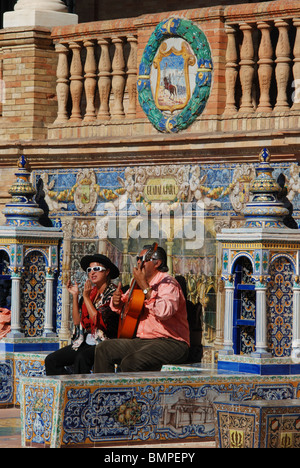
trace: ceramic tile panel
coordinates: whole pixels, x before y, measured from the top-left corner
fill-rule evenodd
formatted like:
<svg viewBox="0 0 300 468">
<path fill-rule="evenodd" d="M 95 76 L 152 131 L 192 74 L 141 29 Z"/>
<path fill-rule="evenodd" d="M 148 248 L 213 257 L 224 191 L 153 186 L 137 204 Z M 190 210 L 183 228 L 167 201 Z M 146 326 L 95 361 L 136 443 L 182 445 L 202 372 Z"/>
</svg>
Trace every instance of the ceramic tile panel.
<svg viewBox="0 0 300 468">
<path fill-rule="evenodd" d="M 44 360 L 49 351 L 45 351 L 41 352 L 9 352 L 0 354 L 0 379 L 1 383 L 0 388 L 0 408 L 9 405 L 20 406 L 20 393 L 19 395 L 20 388 L 19 383 L 22 376 L 30 377 L 33 376 L 39 377 L 45 375 Z"/>
<path fill-rule="evenodd" d="M 287 399 L 285 400 L 272 400 L 270 401 L 262 400 L 242 402 L 215 402 L 214 404 L 216 431 L 216 443 L 218 448 L 300 448 L 300 400 Z"/>
<path fill-rule="evenodd" d="M 49 352 L 42 352 L 40 353 L 14 353 L 14 404 L 18 406 L 20 403 L 20 395 L 19 393 L 20 389 L 19 387 L 20 377 L 25 376 L 29 377 L 32 376 L 41 376 L 45 375 L 45 367 L 44 363 L 45 357 Z"/>
<path fill-rule="evenodd" d="M 9 405 L 13 404 L 14 392 L 14 359 L 12 354 L 0 354 L 0 407 Z"/>
<path fill-rule="evenodd" d="M 87 249 L 97 250 L 106 254 L 119 266 L 123 285 L 129 284 L 131 277 L 130 273 L 135 262 L 135 257 L 140 248 L 154 239 L 168 251 L 169 265 L 170 272 L 175 275 L 184 275 L 187 285 L 188 299 L 195 304 L 205 304 L 205 313 L 199 319 L 203 324 L 202 342 L 209 350 L 217 338 L 218 343 L 223 338 L 218 335 L 217 318 L 219 313 L 219 277 L 216 234 L 224 227 L 236 228 L 242 225 L 241 214 L 249 199 L 251 182 L 255 175 L 256 164 L 250 164 L 246 163 L 199 164 L 169 164 L 142 166 L 134 165 L 126 167 L 80 168 L 36 170 L 32 171 L 32 183 L 38 191 L 37 197 L 43 206 L 47 206 L 50 220 L 54 227 L 63 227 L 65 239 L 61 251 L 60 264 L 69 264 L 71 278 L 82 284 L 84 280 L 84 274 L 79 267 L 80 258 L 86 253 Z M 188 217 L 190 212 L 184 212 L 184 207 L 190 207 L 190 211 L 194 209 L 198 202 L 203 205 L 204 226 L 200 245 L 193 249 L 189 244 L 188 233 L 175 223 L 173 237 L 170 241 L 166 224 L 156 232 L 151 230 L 153 225 L 144 227 L 133 225 L 132 221 L 141 213 L 151 213 L 157 205 L 167 210 L 164 216 L 172 211 L 178 217 L 177 209 L 181 209 L 181 220 L 185 220 L 184 215 Z M 297 164 L 283 163 L 273 163 L 274 179 L 282 173 L 286 176 L 287 189 L 294 208 L 293 216 L 298 220 L 300 213 L 300 188 L 294 184 L 292 175 L 299 172 Z M 66 306 L 62 301 L 62 279 L 61 274 L 58 280 L 57 299 L 56 332 L 59 332 L 62 325 L 62 311 Z M 243 329 L 241 345 L 245 353 L 253 348 L 253 329 Z M 291 348 L 279 340 L 280 335 L 286 337 L 283 328 L 277 322 L 276 332 L 279 342 L 274 349 L 279 350 L 284 346 L 284 355 L 288 355 Z M 116 217 L 116 224 L 107 237 L 108 219 L 113 212 Z M 126 222 L 132 231 L 129 236 L 122 235 Z M 203 358 L 211 362 L 210 354 Z M 124 248 L 128 254 L 123 256 Z"/>
<path fill-rule="evenodd" d="M 21 409 L 23 420 L 23 444 L 29 446 L 36 443 L 39 437 L 41 445 L 48 444 L 52 447 L 99 446 L 109 443 L 115 444 L 163 441 L 177 440 L 186 441 L 211 440 L 215 437 L 213 406 L 214 401 L 229 402 L 233 401 L 241 403 L 245 400 L 266 399 L 282 399 L 299 397 L 299 383 L 297 377 L 269 377 L 238 375 L 219 375 L 217 371 L 201 370 L 175 372 L 171 370 L 164 372 L 148 372 L 150 373 L 74 376 L 21 378 Z M 51 431 L 51 423 L 55 419 L 58 425 Z"/>
</svg>

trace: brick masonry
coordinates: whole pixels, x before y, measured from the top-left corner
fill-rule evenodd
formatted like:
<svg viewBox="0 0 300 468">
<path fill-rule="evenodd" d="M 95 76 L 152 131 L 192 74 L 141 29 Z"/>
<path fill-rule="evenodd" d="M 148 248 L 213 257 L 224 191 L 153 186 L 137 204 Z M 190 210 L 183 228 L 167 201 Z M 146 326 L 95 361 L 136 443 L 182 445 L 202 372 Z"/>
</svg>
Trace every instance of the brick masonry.
<svg viewBox="0 0 300 468">
<path fill-rule="evenodd" d="M 7 30 L 2 30 L 0 34 L 2 69 L 2 77 L 5 88 L 5 98 L 2 104 L 2 119 L 0 131 L 0 138 L 7 140 L 26 140 L 35 138 L 42 139 L 47 138 L 47 125 L 54 120 L 57 111 L 56 92 L 56 73 L 57 59 L 48 29 L 24 29 L 15 28 Z"/>
</svg>

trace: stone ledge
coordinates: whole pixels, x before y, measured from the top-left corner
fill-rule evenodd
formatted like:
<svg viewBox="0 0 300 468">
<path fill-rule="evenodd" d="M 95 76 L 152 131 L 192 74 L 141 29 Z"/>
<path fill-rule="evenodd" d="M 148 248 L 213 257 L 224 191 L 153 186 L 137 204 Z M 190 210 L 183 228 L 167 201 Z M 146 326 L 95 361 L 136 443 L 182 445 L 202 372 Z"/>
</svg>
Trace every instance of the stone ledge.
<svg viewBox="0 0 300 468">
<path fill-rule="evenodd" d="M 20 27 L 21 26 L 28 27 L 32 27 L 37 26 L 46 27 L 50 29 L 55 26 L 65 26 L 78 23 L 78 16 L 74 14 L 59 12 L 44 11 L 34 10 L 22 10 L 18 11 L 7 12 L 3 14 L 3 20 L 4 28 Z"/>
</svg>

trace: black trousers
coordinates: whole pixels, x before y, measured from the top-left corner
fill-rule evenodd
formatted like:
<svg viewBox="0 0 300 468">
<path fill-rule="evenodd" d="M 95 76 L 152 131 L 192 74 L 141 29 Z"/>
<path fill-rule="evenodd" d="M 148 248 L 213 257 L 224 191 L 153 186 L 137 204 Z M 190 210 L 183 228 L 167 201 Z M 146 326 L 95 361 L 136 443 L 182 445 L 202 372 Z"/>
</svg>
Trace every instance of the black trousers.
<svg viewBox="0 0 300 468">
<path fill-rule="evenodd" d="M 143 339 L 137 338 L 132 339 L 113 339 L 104 341 L 96 346 L 95 354 L 94 373 L 109 373 L 114 372 L 116 363 L 119 367 L 119 371 L 123 372 L 155 371 L 160 370 L 163 364 L 178 364 L 186 362 L 189 352 L 189 346 L 184 342 L 170 338 Z"/>
<path fill-rule="evenodd" d="M 88 374 L 92 370 L 94 363 L 94 355 L 96 346 L 92 346 L 85 343 L 82 343 L 78 350 L 73 350 L 71 345 L 61 348 L 50 354 L 46 357 L 45 362 L 45 370 L 47 376 L 56 375 L 65 375 L 71 373 L 64 367 L 72 367 L 73 374 Z"/>
</svg>

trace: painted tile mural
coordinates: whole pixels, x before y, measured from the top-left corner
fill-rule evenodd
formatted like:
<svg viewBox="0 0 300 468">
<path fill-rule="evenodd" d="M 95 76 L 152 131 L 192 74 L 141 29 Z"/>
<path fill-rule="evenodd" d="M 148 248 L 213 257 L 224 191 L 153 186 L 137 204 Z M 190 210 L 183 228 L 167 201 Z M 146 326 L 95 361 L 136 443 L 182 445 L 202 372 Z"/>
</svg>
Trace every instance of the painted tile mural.
<svg viewBox="0 0 300 468">
<path fill-rule="evenodd" d="M 167 250 L 171 274 L 184 276 L 187 284 L 188 299 L 202 307 L 204 342 L 209 345 L 216 338 L 216 296 L 220 285 L 221 261 L 218 257 L 215 237 L 222 228 L 243 226 L 241 213 L 249 199 L 250 184 L 255 175 L 256 164 L 238 164 L 168 165 L 73 169 L 40 170 L 32 172 L 33 183 L 37 189 L 37 200 L 45 212 L 44 221 L 63 228 L 64 236 L 62 263 L 67 260 L 63 255 L 70 256 L 69 274 L 79 282 L 84 282 L 84 275 L 78 267 L 80 258 L 86 253 L 98 250 L 110 256 L 119 266 L 123 285 L 129 283 L 136 255 L 142 246 L 157 240 Z M 275 180 L 281 174 L 285 174 L 288 197 L 292 203 L 296 220 L 300 217 L 300 167 L 294 163 L 273 163 Z M 60 305 L 56 322 L 60 323 Z M 246 330 L 245 342 L 250 339 Z"/>
<path fill-rule="evenodd" d="M 78 169 L 33 171 L 33 180 L 38 191 L 37 198 L 45 202 L 52 219 L 68 215 L 82 216 L 86 215 L 99 217 L 116 212 L 121 215 L 130 217 L 135 214 L 143 207 L 149 212 L 151 205 L 161 204 L 151 208 L 164 209 L 178 214 L 175 209 L 184 203 L 202 203 L 205 217 L 217 218 L 227 216 L 238 216 L 249 199 L 249 186 L 255 175 L 256 164 L 246 164 L 173 165 L 151 166 L 135 166 L 124 168 Z M 275 180 L 282 172 L 286 177 L 286 186 L 288 190 L 288 197 L 294 206 L 294 216 L 299 217 L 300 201 L 300 181 L 299 176 L 300 168 L 296 163 L 286 164 L 273 164 Z M 145 236 L 145 231 L 141 230 L 140 237 Z M 126 235 L 118 225 L 121 230 L 121 235 Z M 193 207 L 185 206 L 186 210 Z M 100 231 L 101 224 L 97 227 Z"/>
<path fill-rule="evenodd" d="M 297 376 L 285 376 L 285 379 L 273 376 L 233 376 L 212 374 L 208 371 L 191 370 L 187 372 L 169 371 L 161 373 L 122 375 L 64 376 L 60 378 L 32 378 L 24 377 L 21 382 L 21 415 L 24 422 L 22 440 L 23 445 L 40 444 L 53 447 L 82 445 L 97 446 L 105 443 L 144 442 L 172 441 L 212 440 L 215 435 L 214 413 L 213 406 L 215 401 L 228 402 L 238 402 L 258 400 L 283 400 L 297 398 L 299 394 L 299 384 Z"/>
</svg>

